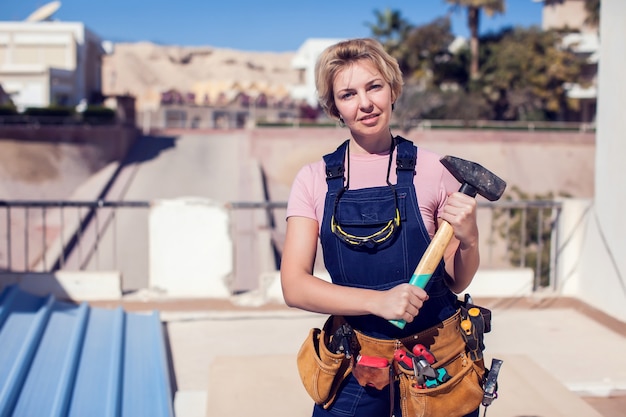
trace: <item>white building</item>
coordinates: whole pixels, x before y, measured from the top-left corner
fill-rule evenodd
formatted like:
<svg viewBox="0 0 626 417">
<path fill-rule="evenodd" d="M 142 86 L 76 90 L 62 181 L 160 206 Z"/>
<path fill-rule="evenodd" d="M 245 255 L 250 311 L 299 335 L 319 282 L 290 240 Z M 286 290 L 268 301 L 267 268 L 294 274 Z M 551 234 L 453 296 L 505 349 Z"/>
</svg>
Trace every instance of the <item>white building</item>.
<svg viewBox="0 0 626 417">
<path fill-rule="evenodd" d="M 315 77 L 314 70 L 317 59 L 323 50 L 329 46 L 341 41 L 343 39 L 321 38 L 312 38 L 305 41 L 298 50 L 292 61 L 292 68 L 299 70 L 299 77 L 298 84 L 294 86 L 291 92 L 291 97 L 295 100 L 304 100 L 311 106 L 316 107 L 318 103 L 318 99 L 315 84 Z"/>
<path fill-rule="evenodd" d="M 600 43 L 598 28 L 590 25 L 586 22 L 587 14 L 585 7 L 585 0 L 533 0 L 537 1 L 543 1 L 542 18 L 542 30 L 556 29 L 568 31 L 563 40 L 563 46 L 571 50 L 585 61 L 581 70 L 581 84 L 574 84 L 566 85 L 568 98 L 579 101 L 580 119 L 584 122 L 594 122 L 596 117 L 597 95 L 597 80 Z"/>
<path fill-rule="evenodd" d="M 105 53 L 101 39 L 89 30 L 81 22 L 34 21 L 0 22 L 0 83 L 18 108 L 35 107 L 45 107 L 50 105 L 75 106 L 82 102 L 90 102 L 92 97 L 101 93 L 101 75 L 102 57 Z"/>
</svg>

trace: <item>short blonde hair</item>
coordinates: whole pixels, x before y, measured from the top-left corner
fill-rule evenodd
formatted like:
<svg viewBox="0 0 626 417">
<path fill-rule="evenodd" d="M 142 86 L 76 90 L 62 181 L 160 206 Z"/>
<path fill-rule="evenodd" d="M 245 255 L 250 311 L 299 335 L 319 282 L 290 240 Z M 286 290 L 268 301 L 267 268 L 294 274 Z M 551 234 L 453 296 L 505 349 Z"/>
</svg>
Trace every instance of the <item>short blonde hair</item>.
<svg viewBox="0 0 626 417">
<path fill-rule="evenodd" d="M 396 59 L 389 55 L 378 41 L 368 38 L 359 38 L 339 42 L 326 48 L 318 58 L 315 68 L 315 79 L 319 102 L 324 111 L 331 117 L 339 118 L 339 113 L 334 100 L 333 82 L 337 74 L 346 67 L 360 60 L 366 60 L 371 62 L 390 86 L 392 91 L 392 100 L 396 101 L 402 91 L 403 81 L 402 74 Z"/>
</svg>

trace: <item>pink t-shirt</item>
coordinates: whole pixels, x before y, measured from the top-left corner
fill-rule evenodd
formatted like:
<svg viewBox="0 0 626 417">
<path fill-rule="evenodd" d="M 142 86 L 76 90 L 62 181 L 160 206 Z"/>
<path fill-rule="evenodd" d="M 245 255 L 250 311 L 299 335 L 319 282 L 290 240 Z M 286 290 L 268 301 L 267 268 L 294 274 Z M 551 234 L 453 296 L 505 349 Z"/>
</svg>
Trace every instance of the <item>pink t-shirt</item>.
<svg viewBox="0 0 626 417">
<path fill-rule="evenodd" d="M 460 184 L 439 161 L 440 156 L 432 152 L 418 147 L 414 184 L 421 214 L 431 237 L 435 234 L 436 226 L 435 221 L 438 212 L 443 206 L 449 194 L 456 191 L 460 188 Z M 324 160 L 321 160 L 307 165 L 300 169 L 294 180 L 289 197 L 286 217 L 301 216 L 316 220 L 321 227 L 324 209 L 324 205 L 327 188 Z M 349 179 L 349 189 L 359 189 L 386 185 L 386 178 L 389 159 L 389 154 L 350 154 Z M 396 168 L 396 152 L 394 152 L 390 174 L 390 183 L 397 183 Z M 346 164 L 346 177 L 348 168 Z"/>
</svg>

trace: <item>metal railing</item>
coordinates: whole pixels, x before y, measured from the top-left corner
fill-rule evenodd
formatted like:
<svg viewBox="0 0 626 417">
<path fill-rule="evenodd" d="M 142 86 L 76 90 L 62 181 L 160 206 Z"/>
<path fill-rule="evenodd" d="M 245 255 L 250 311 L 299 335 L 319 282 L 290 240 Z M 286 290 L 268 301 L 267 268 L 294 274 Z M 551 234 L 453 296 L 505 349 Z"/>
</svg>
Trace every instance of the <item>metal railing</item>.
<svg viewBox="0 0 626 417">
<path fill-rule="evenodd" d="M 570 122 L 536 121 L 507 121 L 485 120 L 454 120 L 450 119 L 434 120 L 422 119 L 424 120 L 415 120 L 408 123 L 407 127 L 415 128 L 421 130 L 448 129 L 478 130 L 521 131 L 564 131 L 595 132 L 596 128 L 595 122 Z"/>
<path fill-rule="evenodd" d="M 102 252 L 102 236 L 105 230 L 110 230 L 113 234 L 111 241 L 113 245 L 110 249 L 113 256 L 112 263 L 106 267 L 113 268 L 117 266 L 116 258 L 118 242 L 116 236 L 116 216 L 121 208 L 148 208 L 151 203 L 143 201 L 46 201 L 24 200 L 4 201 L 0 199 L 0 213 L 4 212 L 4 236 L 0 236 L 0 270 L 19 272 L 50 272 L 67 268 L 79 270 L 85 269 L 90 261 L 95 260 L 95 267 L 99 268 L 99 256 Z"/>
<path fill-rule="evenodd" d="M 512 267 L 529 268 L 534 269 L 534 277 L 533 290 L 548 287 L 555 290 L 558 265 L 557 251 L 559 246 L 559 220 L 562 210 L 562 202 L 556 201 L 532 200 L 534 201 L 504 201 L 479 205 L 490 207 L 493 216 L 490 228 L 492 235 L 499 239 L 500 243 L 505 243 L 506 259 Z M 488 243 L 489 247 L 496 246 L 498 241 L 490 239 Z"/>
<path fill-rule="evenodd" d="M 129 236 L 147 241 L 148 237 L 133 231 L 133 227 L 148 228 L 148 215 L 151 202 L 145 201 L 6 201 L 0 200 L 0 271 L 15 272 L 52 272 L 60 270 L 117 270 L 126 267 L 119 262 L 122 241 L 127 240 Z M 561 211 L 561 203 L 557 201 L 515 201 L 479 202 L 477 215 L 481 234 L 481 268 L 532 268 L 535 276 L 534 289 L 554 286 L 557 269 L 558 221 Z M 286 202 L 231 202 L 224 205 L 227 210 L 265 210 L 267 217 L 267 226 L 275 231 L 279 228 L 274 220 L 275 210 L 285 210 Z"/>
</svg>

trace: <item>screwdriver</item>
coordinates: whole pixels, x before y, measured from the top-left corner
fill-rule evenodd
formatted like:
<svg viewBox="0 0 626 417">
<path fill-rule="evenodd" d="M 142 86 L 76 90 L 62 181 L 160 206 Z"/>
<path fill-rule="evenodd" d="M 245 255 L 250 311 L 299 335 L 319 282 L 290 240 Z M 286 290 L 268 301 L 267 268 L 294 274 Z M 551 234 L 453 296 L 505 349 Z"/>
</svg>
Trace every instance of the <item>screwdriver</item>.
<svg viewBox="0 0 626 417">
<path fill-rule="evenodd" d="M 463 318 L 460 325 L 462 330 L 462 334 L 468 347 L 470 358 L 474 361 L 482 359 L 484 347 L 483 341 L 484 327 L 484 321 L 479 308 L 473 307 L 467 311 L 467 316 Z"/>
</svg>

